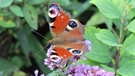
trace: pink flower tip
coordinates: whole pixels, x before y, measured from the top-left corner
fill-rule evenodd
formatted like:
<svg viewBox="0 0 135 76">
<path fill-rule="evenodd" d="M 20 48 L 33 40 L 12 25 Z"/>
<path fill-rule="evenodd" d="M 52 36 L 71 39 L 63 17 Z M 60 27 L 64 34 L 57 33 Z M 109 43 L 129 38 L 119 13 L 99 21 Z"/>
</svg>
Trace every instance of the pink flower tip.
<svg viewBox="0 0 135 76">
<path fill-rule="evenodd" d="M 38 76 L 38 70 L 35 70 L 34 72 L 35 76 Z"/>
<path fill-rule="evenodd" d="M 91 49 L 91 45 L 90 47 L 91 42 L 89 40 L 85 40 L 85 44 L 89 51 L 90 53 Z"/>
<path fill-rule="evenodd" d="M 40 72 L 37 70 L 34 71 L 35 76 L 39 76 L 38 73 Z M 46 76 L 43 74 L 39 75 L 42 76 Z"/>
</svg>

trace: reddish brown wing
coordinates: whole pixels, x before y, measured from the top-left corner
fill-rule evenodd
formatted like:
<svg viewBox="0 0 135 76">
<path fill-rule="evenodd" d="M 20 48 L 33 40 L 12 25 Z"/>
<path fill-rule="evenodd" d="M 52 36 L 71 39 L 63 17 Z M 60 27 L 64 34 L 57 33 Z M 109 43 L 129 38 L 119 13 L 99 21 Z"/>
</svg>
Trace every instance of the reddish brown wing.
<svg viewBox="0 0 135 76">
<path fill-rule="evenodd" d="M 61 64 L 62 65 L 66 63 L 66 61 L 72 57 L 73 57 L 73 54 L 71 53 L 66 49 L 60 46 L 53 46 L 53 48 L 51 52 L 50 58 L 53 63 L 57 64 Z"/>
<path fill-rule="evenodd" d="M 50 23 L 49 21 L 51 32 L 52 30 L 52 35 L 55 36 L 57 36 L 61 34 L 61 32 L 62 34 L 68 24 L 70 20 L 70 15 L 66 13 L 66 12 L 61 9 L 58 3 L 52 3 L 49 7 L 48 16 L 49 14 L 49 19 Z"/>
<path fill-rule="evenodd" d="M 77 42 L 68 44 L 58 45 L 54 45 L 52 50 L 51 53 L 51 57 L 50 57 L 52 62 L 56 63 L 57 64 L 63 65 L 64 64 L 69 60 L 75 56 L 79 56 L 82 55 L 85 51 L 89 51 L 88 50 L 85 44 L 85 41 L 79 41 Z"/>
</svg>

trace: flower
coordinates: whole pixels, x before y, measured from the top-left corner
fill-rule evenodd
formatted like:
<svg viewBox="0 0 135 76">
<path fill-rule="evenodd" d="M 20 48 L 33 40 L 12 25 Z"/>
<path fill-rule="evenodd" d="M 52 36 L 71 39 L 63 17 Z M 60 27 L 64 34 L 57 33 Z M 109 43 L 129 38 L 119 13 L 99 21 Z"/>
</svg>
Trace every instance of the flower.
<svg viewBox="0 0 135 76">
<path fill-rule="evenodd" d="M 38 73 L 40 72 L 37 70 L 34 71 L 35 76 L 39 76 Z M 43 74 L 39 75 L 42 76 L 46 76 Z"/>
<path fill-rule="evenodd" d="M 49 49 L 48 49 L 46 54 L 48 58 L 49 56 L 50 58 L 52 48 L 53 48 L 52 44 Z"/>
<path fill-rule="evenodd" d="M 90 47 L 91 42 L 89 40 L 85 40 L 85 44 L 89 51 L 90 53 L 91 49 L 91 45 Z"/>
<path fill-rule="evenodd" d="M 51 62 L 52 61 L 48 58 L 46 58 L 45 60 L 44 58 L 44 63 L 46 66 L 47 64 L 51 71 L 52 70 L 55 68 L 55 64 Z"/>
<path fill-rule="evenodd" d="M 75 66 L 70 66 L 72 65 L 68 66 L 67 70 L 64 71 L 64 74 L 67 74 L 67 76 L 115 76 L 113 72 L 109 72 L 104 70 L 105 69 L 100 68 L 97 66 L 91 66 L 91 67 L 88 65 L 80 64 L 79 66 L 79 64 Z"/>
</svg>

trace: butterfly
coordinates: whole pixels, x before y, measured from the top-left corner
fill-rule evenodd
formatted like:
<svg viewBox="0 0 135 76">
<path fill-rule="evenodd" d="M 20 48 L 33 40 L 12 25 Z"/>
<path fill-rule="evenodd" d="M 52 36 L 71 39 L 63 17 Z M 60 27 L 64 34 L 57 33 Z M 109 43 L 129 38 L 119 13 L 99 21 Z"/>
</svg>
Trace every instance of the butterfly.
<svg viewBox="0 0 135 76">
<path fill-rule="evenodd" d="M 87 45 L 85 43 L 85 38 L 83 37 L 85 28 L 85 26 L 81 24 L 78 20 L 74 19 L 72 19 L 69 13 L 65 11 L 60 7 L 59 3 L 53 3 L 49 5 L 48 11 L 49 23 L 51 35 L 52 35 L 52 41 L 51 39 L 48 43 L 52 45 L 50 51 L 50 55 L 49 57 L 52 63 L 53 62 L 54 64 L 58 64 L 62 65 L 64 64 L 69 60 L 76 56 L 80 56 L 85 53 L 85 52 L 89 50 L 87 47 Z"/>
</svg>

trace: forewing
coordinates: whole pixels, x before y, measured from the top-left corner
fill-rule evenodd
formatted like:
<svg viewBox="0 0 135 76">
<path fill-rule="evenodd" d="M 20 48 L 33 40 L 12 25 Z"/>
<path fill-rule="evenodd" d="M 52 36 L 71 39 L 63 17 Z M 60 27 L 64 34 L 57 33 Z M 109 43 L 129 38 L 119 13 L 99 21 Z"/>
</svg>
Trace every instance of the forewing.
<svg viewBox="0 0 135 76">
<path fill-rule="evenodd" d="M 81 24 L 78 20 L 72 19 L 70 17 L 69 13 L 66 12 L 62 9 L 61 9 L 58 3 L 53 3 L 49 6 L 48 17 L 49 15 L 49 20 L 50 30 L 53 37 L 53 38 L 57 37 L 61 38 L 59 37 L 72 37 L 83 38 L 84 28 L 85 26 Z"/>
<path fill-rule="evenodd" d="M 60 7 L 58 3 L 52 3 L 49 7 L 48 13 L 49 19 L 49 23 L 51 32 L 53 37 L 59 36 L 62 32 L 63 34 L 63 32 L 65 29 L 67 25 L 70 20 L 70 15 L 62 9 Z"/>
</svg>

